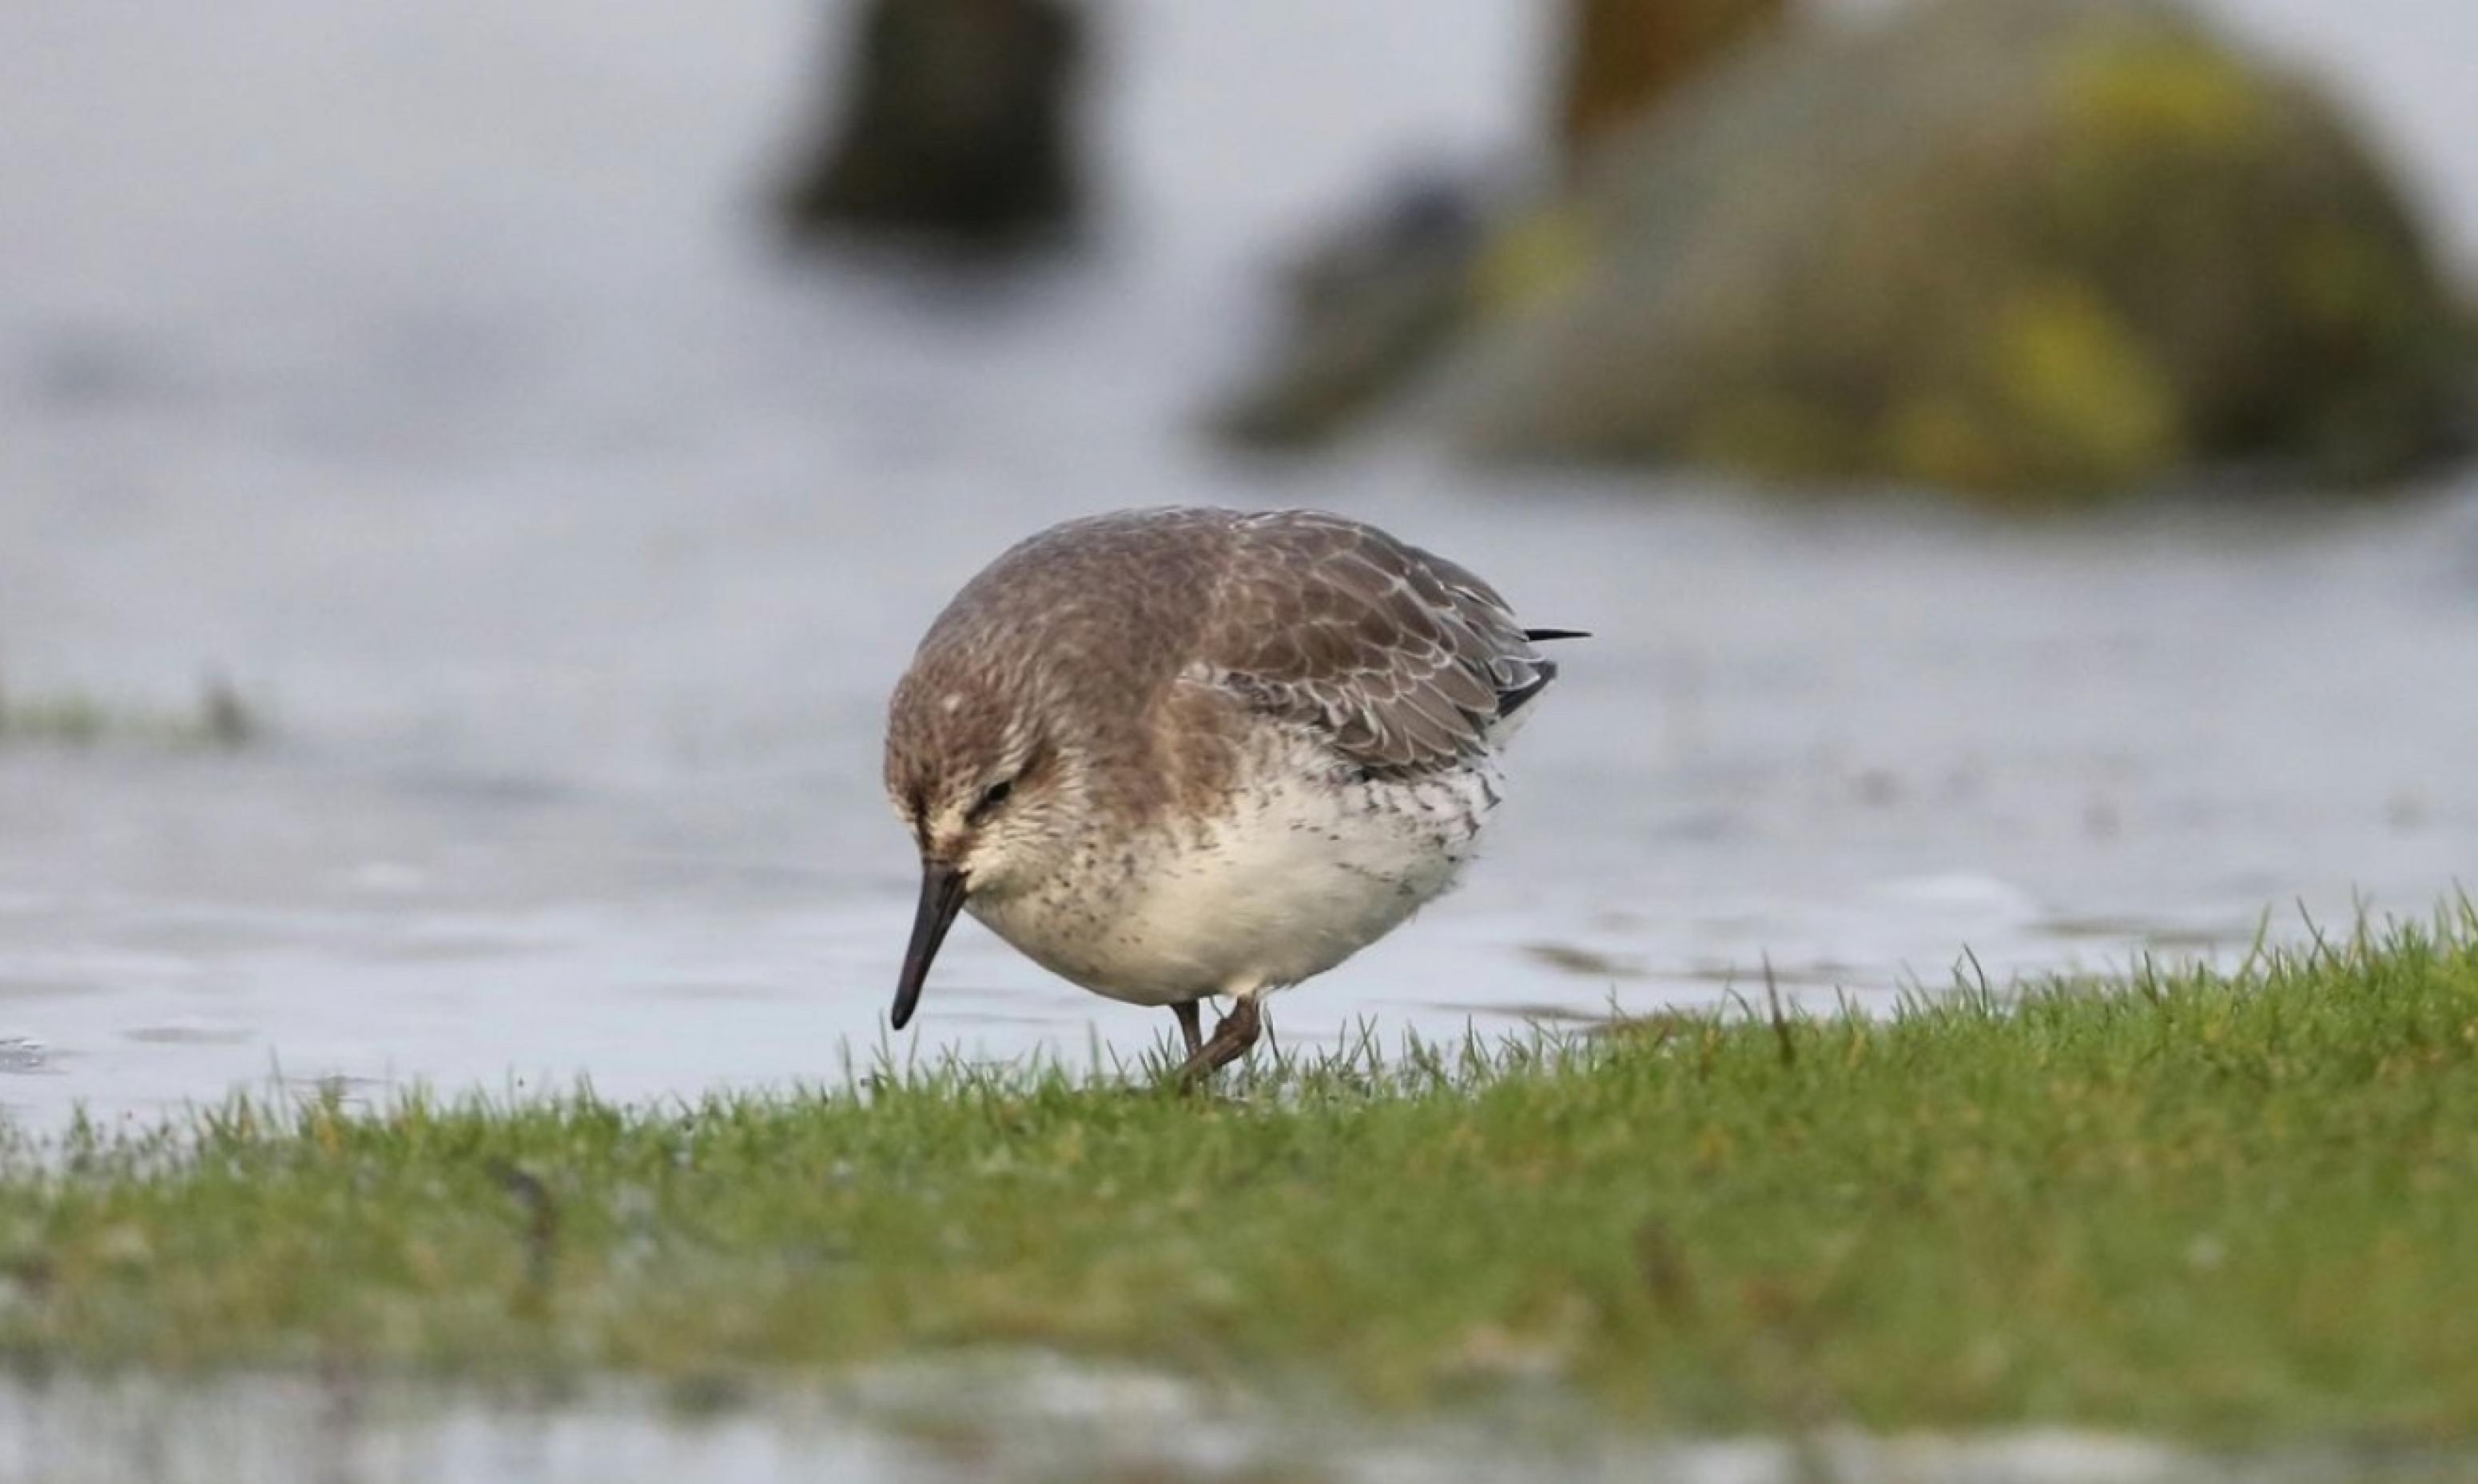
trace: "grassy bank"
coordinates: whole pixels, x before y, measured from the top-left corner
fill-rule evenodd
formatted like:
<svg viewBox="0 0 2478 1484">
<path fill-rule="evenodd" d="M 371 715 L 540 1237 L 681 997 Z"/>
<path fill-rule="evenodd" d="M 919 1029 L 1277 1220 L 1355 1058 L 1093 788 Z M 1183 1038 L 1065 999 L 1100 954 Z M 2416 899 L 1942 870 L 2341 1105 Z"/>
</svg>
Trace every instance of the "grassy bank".
<svg viewBox="0 0 2478 1484">
<path fill-rule="evenodd" d="M 1547 1380 L 1629 1421 L 1703 1429 L 1849 1422 L 1884 1429 L 2060 1421 L 2173 1432 L 2427 1440 L 2478 1437 L 2478 930 L 2465 911 L 2451 924 L 2260 959 L 2237 977 L 2191 974 L 1943 1001 L 1882 1020 L 1665 1018 L 1566 1045 L 1292 1068 L 1202 1100 L 1054 1075 L 921 1073 L 850 1094 L 642 1112 L 594 1105 L 229 1112 L 199 1129 L 8 1155 L 0 1168 L 0 1347 L 22 1362 L 354 1365 L 524 1372 L 604 1365 L 702 1381 L 778 1365 L 826 1365 L 993 1342 L 1154 1360 L 1196 1374 L 1327 1384 L 1371 1404 L 1423 1406 Z"/>
</svg>

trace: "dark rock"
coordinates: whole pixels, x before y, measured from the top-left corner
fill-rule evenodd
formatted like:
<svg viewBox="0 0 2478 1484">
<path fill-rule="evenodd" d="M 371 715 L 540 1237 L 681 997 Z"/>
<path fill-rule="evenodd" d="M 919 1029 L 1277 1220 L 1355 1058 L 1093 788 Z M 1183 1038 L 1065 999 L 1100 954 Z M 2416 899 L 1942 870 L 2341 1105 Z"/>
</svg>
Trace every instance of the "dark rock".
<svg viewBox="0 0 2478 1484">
<path fill-rule="evenodd" d="M 1010 246 L 1070 226 L 1080 205 L 1074 108 L 1084 40 L 1080 13 L 1065 0 L 870 0 L 847 63 L 841 117 L 809 152 L 810 162 L 783 191 L 779 204 L 786 227 L 796 239 L 813 239 L 848 232 L 929 237 L 975 246 Z"/>
<path fill-rule="evenodd" d="M 1404 378 L 1435 358 L 1470 318 L 1475 262 L 1489 240 L 1484 189 L 1479 185 L 1440 175 L 1406 181 L 1364 217 L 1350 220 L 1301 255 L 1285 273 L 1281 362 L 1278 371 L 1229 400 L 1215 416 L 1217 434 L 1242 445 L 1296 448 L 1313 445 L 1341 431 L 1396 390 Z"/>
</svg>

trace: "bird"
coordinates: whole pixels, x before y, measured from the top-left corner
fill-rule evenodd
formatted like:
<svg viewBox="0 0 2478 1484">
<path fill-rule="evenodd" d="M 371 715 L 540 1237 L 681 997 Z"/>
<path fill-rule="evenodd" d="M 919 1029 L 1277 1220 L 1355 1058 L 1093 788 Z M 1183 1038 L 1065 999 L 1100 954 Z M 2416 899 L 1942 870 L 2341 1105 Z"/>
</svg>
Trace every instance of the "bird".
<svg viewBox="0 0 2478 1484">
<path fill-rule="evenodd" d="M 890 1016 L 898 1032 L 913 1019 L 936 954 L 961 911 L 1048 970 L 1103 997 L 1175 1012 L 1187 1056 L 1176 1074 L 1192 1087 L 1246 1054 L 1262 1032 L 1262 997 L 1335 968 L 1453 886 L 1504 791 L 1501 752 L 1559 671 L 1538 645 L 1584 632 L 1523 627 L 1499 592 L 1466 568 L 1356 519 L 1316 511 L 1162 507 L 1071 519 L 1018 542 L 967 582 L 929 627 L 890 697 L 884 757 L 886 792 L 919 851 L 921 889 Z M 1205 999 L 1230 1001 L 1209 1039 L 1201 1028 Z"/>
</svg>

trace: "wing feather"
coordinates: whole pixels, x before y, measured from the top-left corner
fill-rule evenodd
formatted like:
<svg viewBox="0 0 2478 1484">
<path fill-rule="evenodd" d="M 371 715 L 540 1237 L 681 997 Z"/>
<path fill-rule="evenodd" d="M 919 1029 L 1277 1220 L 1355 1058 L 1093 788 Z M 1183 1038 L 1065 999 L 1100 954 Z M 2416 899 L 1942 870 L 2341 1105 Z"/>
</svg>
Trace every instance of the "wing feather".
<svg viewBox="0 0 2478 1484">
<path fill-rule="evenodd" d="M 1242 516 L 1233 524 L 1230 562 L 1210 598 L 1201 654 L 1204 675 L 1255 709 L 1311 725 L 1356 767 L 1398 773 L 1442 767 L 1483 753 L 1507 717 L 1546 684 L 1555 667 L 1535 649 L 1502 596 L 1470 571 L 1362 523 L 1320 513 L 1279 512 Z"/>
</svg>

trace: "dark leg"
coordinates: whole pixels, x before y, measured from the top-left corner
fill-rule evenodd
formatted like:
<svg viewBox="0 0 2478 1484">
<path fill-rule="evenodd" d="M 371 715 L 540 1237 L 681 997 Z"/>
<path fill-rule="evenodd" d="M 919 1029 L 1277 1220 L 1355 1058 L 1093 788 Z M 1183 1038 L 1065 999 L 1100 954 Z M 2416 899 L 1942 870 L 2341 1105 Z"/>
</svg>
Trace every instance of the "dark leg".
<svg viewBox="0 0 2478 1484">
<path fill-rule="evenodd" d="M 1200 1001 L 1174 1003 L 1172 1008 L 1178 1020 L 1188 1056 L 1192 1059 L 1201 1052 L 1204 1042 L 1201 1031 Z"/>
<path fill-rule="evenodd" d="M 1180 1081 L 1192 1088 L 1222 1068 L 1244 1055 L 1257 1041 L 1261 1028 L 1261 1016 L 1253 995 L 1237 996 L 1230 1012 L 1220 1019 L 1211 1038 L 1190 1057 L 1179 1072 Z"/>
</svg>

